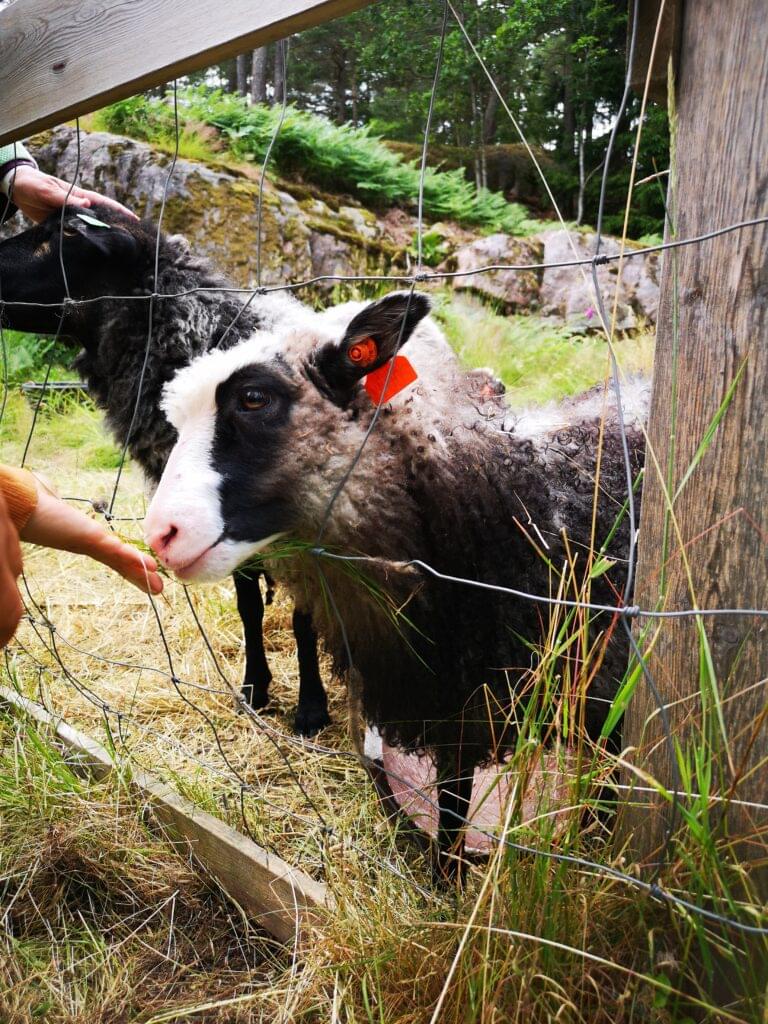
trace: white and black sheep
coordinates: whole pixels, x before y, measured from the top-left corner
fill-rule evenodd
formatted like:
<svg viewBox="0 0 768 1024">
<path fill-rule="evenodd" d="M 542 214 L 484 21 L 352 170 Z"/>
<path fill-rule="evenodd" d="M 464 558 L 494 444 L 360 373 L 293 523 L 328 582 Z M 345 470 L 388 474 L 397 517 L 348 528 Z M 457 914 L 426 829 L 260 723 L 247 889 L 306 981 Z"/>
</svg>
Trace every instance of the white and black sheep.
<svg viewBox="0 0 768 1024">
<path fill-rule="evenodd" d="M 69 338 L 82 347 L 75 364 L 121 447 L 128 440 L 128 449 L 153 484 L 157 484 L 177 434 L 159 407 L 163 386 L 196 356 L 222 345 L 231 346 L 252 335 L 258 327 L 271 325 L 287 309 L 294 320 L 304 307 L 290 298 L 261 296 L 249 307 L 223 290 L 227 284 L 204 260 L 194 256 L 184 238 L 161 234 L 158 257 L 157 292 L 176 296 L 154 300 L 152 311 L 152 339 L 145 365 L 150 295 L 155 289 L 156 227 L 149 221 L 136 221 L 106 207 L 95 206 L 83 216 L 73 208 L 63 216 L 62 254 L 71 299 L 99 299 L 83 305 L 60 305 L 66 296 L 59 252 L 61 216 L 58 212 L 42 224 L 0 242 L 0 304 L 0 314 L 6 327 Z M 243 693 L 255 709 L 266 705 L 271 677 L 265 654 L 262 627 L 264 610 L 258 570 L 234 574 L 238 606 L 244 627 L 246 659 Z M 327 700 L 319 670 L 316 639 L 310 617 L 297 606 L 292 617 L 300 668 L 300 688 L 294 728 L 309 736 L 328 723 Z M 213 291 L 175 295 L 199 287 Z"/>
<path fill-rule="evenodd" d="M 374 411 L 360 380 L 391 358 L 401 337 L 405 355 L 424 332 L 434 332 L 426 296 L 396 293 L 363 308 L 345 329 L 334 333 L 287 323 L 225 352 L 210 353 L 180 372 L 165 392 L 164 409 L 180 435 L 145 520 L 146 538 L 164 563 L 187 581 L 217 580 L 281 535 L 313 543 L 321 532 L 326 551 L 362 554 L 372 559 L 356 566 L 372 584 L 365 589 L 345 562 L 324 558 L 297 582 L 325 642 L 340 662 L 347 648 L 361 677 L 363 713 L 391 745 L 432 752 L 438 766 L 440 869 L 450 873 L 461 838 L 460 816 L 466 815 L 474 766 L 504 755 L 516 742 L 522 711 L 533 694 L 537 660 L 549 622 L 548 607 L 516 596 L 440 580 L 409 563 L 420 558 L 444 574 L 542 595 L 556 593 L 563 567 L 572 558 L 583 573 L 588 553 L 606 547 L 606 561 L 590 584 L 593 603 L 620 606 L 627 564 L 626 480 L 615 407 L 597 394 L 512 417 L 484 378 L 448 369 L 440 381 L 418 379 L 398 405 L 386 405 L 363 454 L 327 516 L 330 501 L 362 443 Z M 626 665 L 627 647 L 611 613 L 590 615 L 588 645 L 611 633 L 588 691 L 569 695 L 589 735 L 597 739 Z M 639 471 L 644 452 L 639 420 L 629 415 L 628 436 L 633 474 Z M 594 477 L 601 451 L 599 487 Z M 644 387 L 634 399 L 645 404 Z"/>
</svg>

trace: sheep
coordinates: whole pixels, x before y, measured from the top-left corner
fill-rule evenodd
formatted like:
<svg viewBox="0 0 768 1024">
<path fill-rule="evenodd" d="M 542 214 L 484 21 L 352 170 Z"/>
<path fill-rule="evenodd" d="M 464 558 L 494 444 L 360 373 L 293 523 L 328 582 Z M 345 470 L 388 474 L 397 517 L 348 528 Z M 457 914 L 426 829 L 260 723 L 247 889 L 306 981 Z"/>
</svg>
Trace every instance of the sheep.
<svg viewBox="0 0 768 1024">
<path fill-rule="evenodd" d="M 317 313 L 283 292 L 263 294 L 248 306 L 225 291 L 227 283 L 202 259 L 193 255 L 185 237 L 160 234 L 156 293 L 177 296 L 154 300 L 152 310 L 152 344 L 145 370 L 149 296 L 155 289 L 154 268 L 158 229 L 149 221 L 139 222 L 101 205 L 85 213 L 72 209 L 63 218 L 57 212 L 45 222 L 0 243 L 0 304 L 0 314 L 7 327 L 73 339 L 84 347 L 74 364 L 88 384 L 91 397 L 106 413 L 107 422 L 121 447 L 129 437 L 129 449 L 152 486 L 156 485 L 177 434 L 158 406 L 162 388 L 178 369 L 209 349 L 234 345 L 262 327 L 273 327 L 280 320 L 342 331 L 365 304 L 352 301 Z M 238 610 L 243 621 L 246 656 L 243 695 L 254 710 L 267 705 L 271 678 L 264 647 L 261 572 L 251 569 L 234 574 Z M 296 640 L 300 683 L 294 730 L 310 737 L 330 722 L 326 696 L 319 670 L 316 633 L 300 602 L 294 609 L 292 624 Z M 412 357 L 421 375 L 451 374 L 458 361 L 440 332 L 425 332 Z M 100 299 L 84 305 L 61 305 L 66 297 L 59 250 L 60 239 L 69 292 L 73 299 Z M 500 384 L 483 370 L 477 379 L 492 391 Z M 141 401 L 134 420 L 139 381 L 143 377 Z M 211 289 L 190 295 L 175 295 L 195 288 Z"/>
<path fill-rule="evenodd" d="M 512 414 L 484 377 L 450 368 L 441 380 L 417 380 L 402 403 L 382 406 L 380 419 L 343 490 L 336 491 L 370 427 L 373 406 L 360 385 L 364 376 L 389 362 L 402 342 L 405 357 L 424 332 L 435 332 L 426 295 L 394 293 L 361 309 L 344 330 L 322 331 L 284 321 L 270 332 L 192 361 L 164 390 L 163 408 L 180 435 L 147 513 L 144 536 L 163 564 L 189 583 L 216 580 L 256 553 L 268 558 L 270 545 L 282 536 L 315 544 L 317 561 L 293 586 L 304 595 L 321 637 L 339 663 L 348 651 L 360 678 L 363 714 L 391 746 L 432 753 L 437 767 L 439 819 L 436 865 L 440 877 L 453 877 L 463 848 L 461 818 L 466 817 L 474 767 L 501 758 L 515 745 L 536 674 L 537 653 L 547 629 L 547 607 L 517 596 L 440 579 L 413 560 L 420 560 L 443 574 L 540 595 L 556 593 L 561 569 L 573 558 L 583 567 L 588 553 L 606 548 L 602 571 L 591 582 L 591 601 L 612 608 L 622 603 L 630 529 L 620 511 L 628 493 L 616 407 L 596 392 L 544 409 Z M 584 733 L 597 741 L 628 659 L 626 642 L 611 613 L 590 614 L 589 649 L 601 633 L 610 638 L 592 683 L 572 703 L 583 710 Z M 644 454 L 641 425 L 648 387 L 639 381 L 631 388 L 637 412 L 626 414 L 631 471 L 639 474 Z M 322 555 L 367 556 L 357 567 L 369 577 L 364 589 L 345 560 Z M 596 462 L 601 449 L 599 487 L 595 485 Z"/>
<path fill-rule="evenodd" d="M 294 318 L 312 312 L 284 295 L 262 296 L 250 308 L 224 291 L 227 283 L 214 273 L 206 261 L 194 256 L 183 237 L 160 234 L 157 293 L 172 294 L 199 287 L 213 291 L 153 300 L 152 311 L 152 341 L 145 369 L 150 294 L 154 291 L 156 228 L 150 221 L 136 221 L 105 206 L 95 206 L 84 215 L 71 207 L 63 217 L 62 254 L 71 298 L 101 300 L 84 305 L 60 305 L 66 296 L 59 255 L 61 213 L 0 243 L 0 301 L 0 313 L 6 327 L 73 339 L 84 348 L 74 363 L 96 404 L 105 411 L 108 424 L 121 447 L 125 442 L 152 486 L 157 483 L 177 435 L 158 406 L 162 389 L 178 369 L 202 353 L 221 345 L 232 345 L 252 335 L 258 326 L 271 324 L 287 312 Z M 255 710 L 268 704 L 271 675 L 265 655 L 262 627 L 264 610 L 259 571 L 251 570 L 234 574 L 238 610 L 243 621 L 246 655 L 243 695 Z M 298 606 L 292 615 L 300 669 L 300 690 L 294 725 L 299 734 L 312 735 L 329 722 L 327 699 L 319 669 L 316 638 L 310 617 Z M 140 379 L 144 381 L 134 421 Z M 137 296 L 129 301 L 108 296 Z"/>
</svg>

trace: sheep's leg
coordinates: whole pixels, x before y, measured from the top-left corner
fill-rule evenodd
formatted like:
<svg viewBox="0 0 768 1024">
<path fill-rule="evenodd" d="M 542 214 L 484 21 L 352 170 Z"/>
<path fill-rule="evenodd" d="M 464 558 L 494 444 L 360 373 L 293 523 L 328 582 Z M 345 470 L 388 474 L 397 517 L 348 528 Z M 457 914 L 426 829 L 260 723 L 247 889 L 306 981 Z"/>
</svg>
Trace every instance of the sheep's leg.
<svg viewBox="0 0 768 1024">
<path fill-rule="evenodd" d="M 272 677 L 268 666 L 264 647 L 263 628 L 264 604 L 260 587 L 260 570 L 237 571 L 234 576 L 238 610 L 243 623 L 246 658 L 244 682 L 242 689 L 243 696 L 252 708 L 257 709 L 263 708 L 269 701 L 269 686 Z"/>
<path fill-rule="evenodd" d="M 473 784 L 473 773 L 471 769 L 462 771 L 461 765 L 454 765 L 450 774 L 441 768 L 438 762 L 438 801 L 439 811 L 436 860 L 436 875 L 439 882 L 463 882 L 465 863 L 463 859 L 464 845 L 464 823 L 468 816 Z"/>
<path fill-rule="evenodd" d="M 294 725 L 295 732 L 300 735 L 311 736 L 330 723 L 327 704 L 327 697 L 320 674 L 318 657 L 317 640 L 310 615 L 294 608 L 293 619 L 293 631 L 296 639 L 299 670 L 299 696 Z"/>
</svg>

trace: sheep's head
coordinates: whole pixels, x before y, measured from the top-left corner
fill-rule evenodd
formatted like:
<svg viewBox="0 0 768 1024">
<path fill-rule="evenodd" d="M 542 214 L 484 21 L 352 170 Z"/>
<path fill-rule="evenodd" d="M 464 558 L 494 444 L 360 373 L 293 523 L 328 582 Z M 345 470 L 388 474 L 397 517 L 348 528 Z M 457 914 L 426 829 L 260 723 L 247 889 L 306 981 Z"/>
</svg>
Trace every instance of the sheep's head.
<svg viewBox="0 0 768 1024">
<path fill-rule="evenodd" d="M 300 523 L 309 528 L 321 518 L 328 496 L 346 468 L 362 437 L 363 427 L 350 415 L 365 376 L 389 362 L 429 310 L 429 299 L 418 293 L 394 293 L 365 307 L 351 321 L 341 337 L 322 336 L 311 313 L 297 311 L 270 329 L 227 351 L 215 351 L 198 358 L 165 387 L 164 410 L 180 435 L 145 519 L 145 537 L 163 563 L 183 579 L 201 581 L 221 578 Z"/>
<path fill-rule="evenodd" d="M 9 302 L 32 303 L 63 303 L 68 291 L 72 299 L 86 299 L 109 294 L 130 294 L 152 269 L 155 230 L 149 222 L 138 221 L 108 207 L 95 204 L 86 210 L 69 206 L 52 214 L 45 221 L 4 241 L 0 246 L 0 287 L 3 299 Z M 52 333 L 59 329 L 61 309 L 30 306 L 7 307 L 6 320 L 13 328 Z M 67 315 L 76 316 L 75 306 Z M 66 286 L 62 268 L 62 261 L 66 275 Z"/>
</svg>

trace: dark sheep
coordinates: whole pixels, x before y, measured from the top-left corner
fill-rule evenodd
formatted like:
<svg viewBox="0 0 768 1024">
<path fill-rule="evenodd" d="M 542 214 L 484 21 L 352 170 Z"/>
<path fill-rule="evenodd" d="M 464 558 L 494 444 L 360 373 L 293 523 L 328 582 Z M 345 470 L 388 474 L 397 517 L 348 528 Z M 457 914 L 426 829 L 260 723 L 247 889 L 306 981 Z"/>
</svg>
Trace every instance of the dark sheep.
<svg viewBox="0 0 768 1024">
<path fill-rule="evenodd" d="M 61 213 L 0 243 L 0 303 L 47 303 L 53 306 L 0 305 L 3 324 L 13 329 L 58 335 L 83 347 L 74 363 L 95 403 L 105 411 L 108 425 L 121 447 L 128 440 L 128 449 L 153 484 L 157 484 L 177 434 L 159 407 L 163 387 L 177 371 L 208 350 L 235 345 L 272 322 L 287 302 L 262 296 L 249 309 L 236 297 L 222 291 L 228 284 L 202 259 L 193 255 L 183 237 L 160 234 L 156 293 L 174 295 L 149 301 L 155 286 L 156 227 L 150 221 L 136 221 L 107 207 L 95 206 L 87 211 L 67 210 L 62 224 Z M 254 709 L 266 706 L 271 677 L 264 649 L 262 626 L 264 610 L 259 570 L 234 574 L 238 608 L 244 627 L 246 658 L 243 694 Z M 310 736 L 329 722 L 327 699 L 319 671 L 316 638 L 309 615 L 298 607 L 292 614 L 300 667 L 300 686 L 295 731 Z M 84 305 L 61 305 L 66 293 L 59 252 L 60 235 L 68 289 L 72 299 L 99 299 Z M 152 312 L 152 342 L 146 354 L 150 307 Z M 176 295 L 197 287 L 211 291 Z"/>
<path fill-rule="evenodd" d="M 466 816 L 474 767 L 501 757 L 517 743 L 525 708 L 537 697 L 533 681 L 552 612 L 546 605 L 507 594 L 441 580 L 411 562 L 419 558 L 446 575 L 543 595 L 556 595 L 564 567 L 574 560 L 583 579 L 588 554 L 604 550 L 607 560 L 590 584 L 591 601 L 611 607 L 621 606 L 626 579 L 629 527 L 621 508 L 628 494 L 616 408 L 601 392 L 514 416 L 474 373 L 448 372 L 440 379 L 417 380 L 399 406 L 386 405 L 360 459 L 329 512 L 329 503 L 366 434 L 374 407 L 360 385 L 364 375 L 387 363 L 402 341 L 405 352 L 425 332 L 434 332 L 426 296 L 395 293 L 366 307 L 338 334 L 284 321 L 263 340 L 206 355 L 181 372 L 166 390 L 164 407 L 180 436 L 145 520 L 146 537 L 161 560 L 186 580 L 210 580 L 232 571 L 239 559 L 264 549 L 279 536 L 321 544 L 326 551 L 368 556 L 363 564 L 320 558 L 293 586 L 306 597 L 319 633 L 340 663 L 348 650 L 361 678 L 363 713 L 390 745 L 433 753 L 438 771 L 440 870 L 450 875 L 461 847 L 460 817 Z M 612 613 L 589 614 L 589 646 L 605 638 L 589 689 L 577 693 L 571 649 L 555 672 L 581 731 L 597 742 L 627 662 L 627 643 Z M 641 424 L 648 387 L 630 387 L 638 414 L 627 413 L 632 474 L 639 474 L 644 454 Z M 601 450 L 600 481 L 596 491 L 594 471 Z"/>
</svg>

